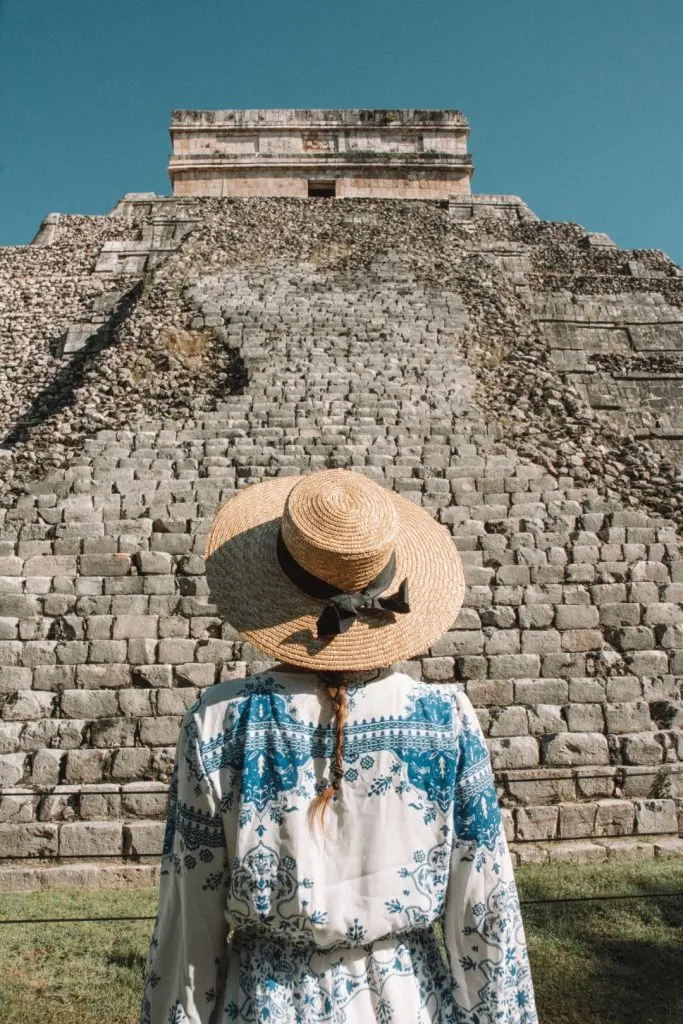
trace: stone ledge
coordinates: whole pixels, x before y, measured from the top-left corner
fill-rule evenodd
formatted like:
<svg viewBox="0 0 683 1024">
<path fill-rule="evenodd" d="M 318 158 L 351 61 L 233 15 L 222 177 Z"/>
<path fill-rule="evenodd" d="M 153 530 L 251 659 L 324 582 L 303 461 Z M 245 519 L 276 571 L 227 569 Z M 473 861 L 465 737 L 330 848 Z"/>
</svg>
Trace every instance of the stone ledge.
<svg viewBox="0 0 683 1024">
<path fill-rule="evenodd" d="M 94 862 L 86 864 L 70 864 L 55 866 L 44 864 L 28 867 L 10 867 L 0 868 L 0 892 L 22 892 L 41 891 L 60 888 L 101 889 L 158 887 L 159 883 L 159 865 L 133 865 Z"/>
</svg>

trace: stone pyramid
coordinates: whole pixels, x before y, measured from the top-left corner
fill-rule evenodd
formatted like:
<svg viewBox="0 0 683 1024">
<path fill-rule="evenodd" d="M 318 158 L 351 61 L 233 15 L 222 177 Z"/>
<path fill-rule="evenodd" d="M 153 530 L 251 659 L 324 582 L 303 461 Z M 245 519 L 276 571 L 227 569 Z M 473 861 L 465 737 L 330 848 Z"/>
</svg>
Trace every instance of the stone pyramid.
<svg viewBox="0 0 683 1024">
<path fill-rule="evenodd" d="M 31 246 L 0 249 L 0 478 L 0 885 L 18 888 L 72 882 L 103 885 L 157 879 L 168 787 L 180 718 L 206 686 L 267 668 L 269 663 L 217 616 L 207 591 L 202 555 L 211 516 L 237 489 L 270 476 L 349 466 L 420 503 L 451 530 L 467 567 L 467 603 L 448 634 L 402 670 L 433 680 L 460 682 L 472 699 L 487 735 L 512 848 L 518 860 L 579 859 L 678 852 L 683 790 L 683 568 L 677 531 L 681 518 L 683 271 L 660 251 L 621 251 L 608 239 L 573 224 L 540 221 L 518 196 L 455 195 L 449 200 L 162 197 L 131 193 L 104 217 L 50 215 Z"/>
</svg>

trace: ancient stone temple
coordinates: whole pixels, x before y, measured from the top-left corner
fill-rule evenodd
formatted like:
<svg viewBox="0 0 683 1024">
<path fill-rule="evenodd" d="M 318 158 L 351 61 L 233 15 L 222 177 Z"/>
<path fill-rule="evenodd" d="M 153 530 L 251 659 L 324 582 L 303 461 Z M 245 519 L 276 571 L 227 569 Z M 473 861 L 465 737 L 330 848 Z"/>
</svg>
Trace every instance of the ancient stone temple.
<svg viewBox="0 0 683 1024">
<path fill-rule="evenodd" d="M 96 884 L 154 878 L 162 843 L 168 786 L 180 718 L 205 687 L 266 668 L 268 663 L 218 617 L 208 595 L 202 554 L 215 509 L 238 489 L 268 476 L 347 466 L 423 505 L 451 531 L 467 565 L 466 605 L 444 638 L 402 669 L 428 679 L 460 682 L 471 697 L 487 735 L 512 848 L 519 859 L 599 859 L 630 853 L 649 858 L 679 851 L 683 793 L 683 559 L 681 555 L 683 408 L 683 271 L 661 251 L 625 250 L 575 224 L 540 221 L 519 196 L 470 195 L 464 117 L 386 111 L 364 119 L 320 111 L 306 127 L 299 111 L 174 115 L 173 196 L 128 194 L 105 217 L 49 215 L 32 245 L 0 249 L 0 883 L 20 888 L 72 881 Z M 334 203 L 308 185 L 334 181 Z"/>
<path fill-rule="evenodd" d="M 473 166 L 467 150 L 468 121 L 456 110 L 226 110 L 218 111 L 174 111 L 171 126 L 172 153 L 169 170 L 174 196 L 287 196 L 297 198 L 390 198 L 443 199 L 454 193 L 469 193 Z"/>
</svg>

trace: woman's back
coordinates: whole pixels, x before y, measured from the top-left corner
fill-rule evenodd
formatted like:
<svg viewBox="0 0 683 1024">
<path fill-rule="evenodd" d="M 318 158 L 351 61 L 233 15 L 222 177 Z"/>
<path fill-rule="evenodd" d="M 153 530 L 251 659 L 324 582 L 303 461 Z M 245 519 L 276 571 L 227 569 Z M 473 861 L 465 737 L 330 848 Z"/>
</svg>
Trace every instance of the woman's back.
<svg viewBox="0 0 683 1024">
<path fill-rule="evenodd" d="M 170 1021 L 394 1022 L 447 1021 L 531 1023 L 536 1020 L 518 902 L 484 739 L 468 698 L 453 684 L 425 684 L 400 673 L 383 672 L 377 680 L 348 687 L 341 781 L 320 828 L 309 815 L 313 800 L 328 785 L 337 742 L 330 707 L 314 673 L 274 671 L 212 687 L 187 713 L 178 747 L 164 848 L 160 913 L 154 935 L 170 934 L 162 918 L 178 917 L 174 943 L 152 942 L 141 1022 Z M 448 957 L 442 959 L 431 926 L 441 919 Z M 231 944 L 224 948 L 227 930 L 232 929 Z"/>
</svg>

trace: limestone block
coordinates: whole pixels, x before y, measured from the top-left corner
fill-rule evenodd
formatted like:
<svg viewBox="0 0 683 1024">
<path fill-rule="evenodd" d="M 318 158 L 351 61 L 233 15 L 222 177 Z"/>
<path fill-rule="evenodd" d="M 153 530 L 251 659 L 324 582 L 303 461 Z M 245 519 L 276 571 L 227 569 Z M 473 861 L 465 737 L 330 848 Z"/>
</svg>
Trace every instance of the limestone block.
<svg viewBox="0 0 683 1024">
<path fill-rule="evenodd" d="M 128 650 L 127 659 L 130 664 L 135 666 L 144 665 L 151 665 L 155 663 L 157 655 L 157 644 L 156 640 L 148 638 L 134 638 L 128 640 Z"/>
<path fill-rule="evenodd" d="M 57 642 L 53 640 L 36 640 L 34 641 L 28 641 L 23 645 L 22 662 L 26 667 L 31 667 L 54 664 L 56 660 L 56 654 Z"/>
<path fill-rule="evenodd" d="M 109 755 L 109 751 L 92 749 L 86 750 L 74 749 L 68 751 L 66 756 L 65 779 L 66 783 L 75 783 L 92 784 L 103 781 L 104 766 Z"/>
<path fill-rule="evenodd" d="M 628 702 L 637 702 L 643 694 L 643 684 L 644 680 L 640 680 L 637 676 L 618 676 L 605 681 L 605 693 L 607 701 L 615 703 Z"/>
<path fill-rule="evenodd" d="M 536 630 L 530 629 L 522 632 L 521 636 L 523 653 L 546 654 L 561 651 L 561 635 L 558 631 L 551 629 Z"/>
<path fill-rule="evenodd" d="M 124 576 L 129 574 L 131 566 L 131 559 L 128 554 L 116 553 L 117 554 L 79 555 L 79 572 L 81 576 L 107 577 Z"/>
<path fill-rule="evenodd" d="M 178 689 L 164 690 L 160 690 L 157 695 L 156 702 L 156 711 L 158 716 L 183 716 L 187 710 L 196 700 L 199 692 L 193 687 L 188 686 Z"/>
<path fill-rule="evenodd" d="M 213 663 L 195 664 L 188 664 L 174 665 L 173 670 L 176 687 L 206 687 L 214 684 L 216 677 L 216 667 Z M 221 670 L 221 681 L 231 678 L 241 678 L 246 671 L 245 663 L 232 663 L 238 667 L 233 676 L 224 674 L 227 666 L 224 662 Z M 453 678 L 453 671 L 450 672 L 449 680 Z"/>
<path fill-rule="evenodd" d="M 607 737 L 602 734 L 594 733 L 566 733 L 541 739 L 542 763 L 550 766 L 605 765 L 609 763 L 609 753 Z"/>
<path fill-rule="evenodd" d="M 60 664 L 71 665 L 85 664 L 88 659 L 90 645 L 82 641 L 71 641 L 58 644 L 55 650 L 55 658 Z"/>
<path fill-rule="evenodd" d="M 489 733 L 491 737 L 524 735 L 528 732 L 527 713 L 523 707 L 509 706 L 511 707 L 493 708 L 490 713 Z"/>
<path fill-rule="evenodd" d="M 520 654 L 516 655 L 495 655 L 488 658 L 489 666 L 489 674 L 491 678 L 500 679 L 526 679 L 535 677 L 540 675 L 540 657 L 536 654 Z"/>
<path fill-rule="evenodd" d="M 90 643 L 89 657 L 88 659 L 90 663 L 120 664 L 125 663 L 127 658 L 127 644 L 125 640 L 113 640 L 106 639 L 102 640 L 95 640 Z"/>
<path fill-rule="evenodd" d="M 611 645 L 620 651 L 650 650 L 656 646 L 653 631 L 645 626 L 626 626 L 616 629 L 611 628 L 606 630 L 606 637 Z"/>
<path fill-rule="evenodd" d="M 555 614 L 555 625 L 558 630 L 574 630 L 593 629 L 599 625 L 599 609 L 591 605 L 582 605 L 572 604 L 557 606 Z"/>
<path fill-rule="evenodd" d="M 50 787 L 59 784 L 61 767 L 66 755 L 63 750 L 55 749 L 40 749 L 33 756 L 31 766 L 31 784 L 38 787 Z"/>
<path fill-rule="evenodd" d="M 59 853 L 61 857 L 78 856 L 97 856 L 122 854 L 122 822 L 73 822 L 61 825 L 59 831 Z"/>
<path fill-rule="evenodd" d="M 569 702 L 580 704 L 593 703 L 599 703 L 605 701 L 606 690 L 604 680 L 598 678 L 584 677 L 569 679 Z"/>
<path fill-rule="evenodd" d="M 140 718 L 139 733 L 140 742 L 145 745 L 152 746 L 169 746 L 177 742 L 181 720 L 181 716 L 160 716 L 156 717 Z"/>
<path fill-rule="evenodd" d="M 0 787 L 6 788 L 18 785 L 24 776 L 25 764 L 27 758 L 26 754 L 22 752 L 12 753 L 0 754 Z"/>
<path fill-rule="evenodd" d="M 568 731 L 573 733 L 582 732 L 598 733 L 604 730 L 604 723 L 602 705 L 595 703 L 570 703 L 566 708 L 567 723 Z"/>
<path fill-rule="evenodd" d="M 567 862 L 579 864 L 607 860 L 607 852 L 605 847 L 599 844 L 577 841 L 568 841 L 564 843 L 553 843 L 549 850 L 549 857 L 551 862 L 556 863 Z"/>
<path fill-rule="evenodd" d="M 566 629 L 562 634 L 562 650 L 570 652 L 580 652 L 598 650 L 602 648 L 603 644 L 603 636 L 601 630 L 597 629 Z"/>
<path fill-rule="evenodd" d="M 0 694 L 12 694 L 18 691 L 30 689 L 32 684 L 32 673 L 30 668 L 5 665 L 0 665 Z"/>
<path fill-rule="evenodd" d="M 0 794 L 0 823 L 21 823 L 32 822 L 34 819 L 34 800 L 33 796 L 29 794 L 17 795 L 4 795 Z"/>
<path fill-rule="evenodd" d="M 537 767 L 539 760 L 538 742 L 534 737 L 528 736 L 495 738 L 487 741 L 492 764 L 494 771 L 509 769 Z"/>
<path fill-rule="evenodd" d="M 668 582 L 670 578 L 668 567 L 661 562 L 642 560 L 634 563 L 630 568 L 629 575 L 632 582 Z"/>
<path fill-rule="evenodd" d="M 18 619 L 23 619 L 39 615 L 40 609 L 37 596 L 21 595 L 0 595 L 0 616 L 5 617 L 14 617 Z"/>
<path fill-rule="evenodd" d="M 61 707 L 62 713 L 65 717 L 81 719 L 106 718 L 116 715 L 118 711 L 118 702 L 116 692 L 105 690 L 67 690 L 61 694 Z"/>
<path fill-rule="evenodd" d="M 18 636 L 18 626 L 19 620 L 16 618 L 4 617 L 0 619 L 0 640 L 16 640 Z"/>
<path fill-rule="evenodd" d="M 503 706 L 511 704 L 513 700 L 513 683 L 506 680 L 494 680 L 472 681 L 469 677 L 466 686 L 466 693 L 475 707 L 496 705 Z"/>
<path fill-rule="evenodd" d="M 546 704 L 539 704 L 527 710 L 529 732 L 536 736 L 566 732 L 568 727 L 563 715 L 562 706 Z"/>
<path fill-rule="evenodd" d="M 153 552 L 164 552 L 169 554 L 184 555 L 191 553 L 192 543 L 192 537 L 188 534 L 167 532 L 169 533 L 153 533 L 150 540 L 150 550 Z"/>
<path fill-rule="evenodd" d="M 145 689 L 141 690 L 134 689 L 132 690 L 124 690 L 119 693 L 119 706 L 122 714 L 135 718 L 147 716 L 153 714 L 153 704 L 152 700 L 154 691 Z"/>
<path fill-rule="evenodd" d="M 603 843 L 607 852 L 608 860 L 622 860 L 626 859 L 637 860 L 651 860 L 655 855 L 655 844 L 645 841 L 639 842 L 632 840 L 620 840 Z"/>
<path fill-rule="evenodd" d="M 514 629 L 503 629 L 487 628 L 483 631 L 484 635 L 484 651 L 487 655 L 506 654 L 516 654 L 520 652 L 520 638 L 519 631 Z"/>
<path fill-rule="evenodd" d="M 2 717 L 9 721 L 34 721 L 44 718 L 50 718 L 54 711 L 56 698 L 52 693 L 23 690 L 10 695 L 3 708 Z"/>
<path fill-rule="evenodd" d="M 158 659 L 160 663 L 168 665 L 184 664 L 193 661 L 197 642 L 190 639 L 163 639 L 159 642 L 158 653 Z M 232 644 L 225 644 L 229 647 L 232 657 Z M 215 659 L 208 657 L 203 660 L 210 661 L 214 661 Z M 220 640 L 216 643 L 222 643 Z"/>
<path fill-rule="evenodd" d="M 668 657 L 665 651 L 637 651 L 630 654 L 628 664 L 631 670 L 637 675 L 657 676 L 667 674 L 668 670 Z"/>
<path fill-rule="evenodd" d="M 482 631 L 476 630 L 453 630 L 446 633 L 435 642 L 430 649 L 430 653 L 435 657 L 448 656 L 477 655 L 483 652 L 484 636 Z"/>
<path fill-rule="evenodd" d="M 661 624 L 670 625 L 683 624 L 683 607 L 678 603 L 662 602 L 652 604 L 647 606 L 644 611 L 643 622 L 647 625 L 656 625 Z"/>
<path fill-rule="evenodd" d="M 678 828 L 676 809 L 676 804 L 674 800 L 666 799 L 661 800 L 657 799 L 644 800 L 634 799 L 636 822 L 635 830 L 637 834 L 643 834 L 677 832 Z"/>
<path fill-rule="evenodd" d="M 91 746 L 98 748 L 111 748 L 123 746 L 133 746 L 135 741 L 135 720 L 120 718 L 100 718 L 92 723 L 89 733 L 89 742 Z"/>
<path fill-rule="evenodd" d="M 621 750 L 624 763 L 628 765 L 655 765 L 661 763 L 664 759 L 664 748 L 651 731 L 624 736 L 621 742 Z"/>
<path fill-rule="evenodd" d="M 199 663 L 212 663 L 216 664 L 222 661 L 231 661 L 235 659 L 238 650 L 240 650 L 240 645 L 236 645 L 229 641 L 214 639 L 196 641 L 195 660 Z M 241 655 L 243 661 L 259 661 L 264 659 L 263 653 L 244 641 L 241 645 Z M 191 657 L 183 659 L 187 661 L 192 660 Z"/>
<path fill-rule="evenodd" d="M 22 574 L 24 559 L 13 556 L 8 556 L 4 557 L 0 557 L 0 577 L 20 577 Z"/>
<path fill-rule="evenodd" d="M 533 778 L 526 778 L 507 781 L 506 788 L 511 798 L 516 802 L 522 805 L 555 804 L 559 801 L 572 801 L 576 796 L 574 779 L 570 778 L 545 777 Z"/>
<path fill-rule="evenodd" d="M 152 791 L 141 793 L 136 791 L 144 784 L 137 782 L 135 791 L 126 793 L 125 786 L 121 795 L 122 805 L 122 813 L 129 818 L 153 819 L 166 820 L 169 800 L 169 790 L 159 791 Z M 159 783 L 147 783 L 146 785 L 158 787 Z"/>
<path fill-rule="evenodd" d="M 672 625 L 658 630 L 658 641 L 663 648 L 671 650 L 679 650 L 683 649 L 683 625 Z"/>
<path fill-rule="evenodd" d="M 559 808 L 559 835 L 565 839 L 571 839 L 592 836 L 594 832 L 597 810 L 597 804 L 592 802 L 586 803 L 573 803 L 560 803 Z"/>
<path fill-rule="evenodd" d="M 150 769 L 151 754 L 148 748 L 122 748 L 114 752 L 112 761 L 111 776 L 112 780 L 123 782 L 146 778 Z"/>
<path fill-rule="evenodd" d="M 679 858 L 683 857 L 683 840 L 679 838 L 670 838 L 672 839 L 661 840 L 654 843 L 654 852 L 656 857 L 675 857 Z"/>
<path fill-rule="evenodd" d="M 165 822 L 159 821 L 141 821 L 126 824 L 123 828 L 123 848 L 125 856 L 160 856 L 162 852 L 165 832 Z"/>
<path fill-rule="evenodd" d="M 637 604 L 615 603 L 607 603 L 600 606 L 600 622 L 602 626 L 616 628 L 623 626 L 636 626 L 640 622 L 641 614 L 640 606 Z"/>
<path fill-rule="evenodd" d="M 58 826 L 54 824 L 0 824 L 0 858 L 24 857 L 28 856 L 41 857 L 55 856 L 58 851 Z"/>
<path fill-rule="evenodd" d="M 444 682 L 449 682 L 453 681 L 455 670 L 455 659 L 451 657 L 442 657 L 438 658 L 423 658 L 421 662 L 422 670 L 422 678 L 426 680 Z"/>
<path fill-rule="evenodd" d="M 157 637 L 158 629 L 158 617 L 154 616 L 130 614 L 132 615 L 119 615 L 114 618 L 112 635 L 114 640 L 140 638 L 153 639 Z"/>
<path fill-rule="evenodd" d="M 550 604 L 538 604 L 523 605 L 519 609 L 519 622 L 522 629 L 544 629 L 552 623 L 554 615 L 554 607 Z"/>
<path fill-rule="evenodd" d="M 75 576 L 77 572 L 77 561 L 75 557 L 43 555 L 29 558 L 23 563 L 23 576 L 49 577 L 60 576 Z"/>
<path fill-rule="evenodd" d="M 632 802 L 621 799 L 602 799 L 597 802 L 597 811 L 595 823 L 595 836 L 629 835 L 633 832 L 635 820 L 635 808 Z"/>
<path fill-rule="evenodd" d="M 518 808 L 513 811 L 516 825 L 516 831 L 515 838 L 521 841 L 551 839 L 556 835 L 558 820 L 558 806 L 533 806 L 525 808 Z"/>
<path fill-rule="evenodd" d="M 124 688 L 129 686 L 131 681 L 131 670 L 128 665 L 113 664 L 109 665 L 79 665 L 76 669 L 76 687 L 89 691 Z"/>
<path fill-rule="evenodd" d="M 23 644 L 18 640 L 5 640 L 0 642 L 0 669 L 6 666 L 19 666 L 21 662 L 23 653 Z"/>
<path fill-rule="evenodd" d="M 520 679 L 515 682 L 514 687 L 515 702 L 533 707 L 538 704 L 554 704 L 558 705 L 566 703 L 568 699 L 569 683 L 563 679 L 545 678 L 547 679 Z"/>
<path fill-rule="evenodd" d="M 650 718 L 649 705 L 642 701 L 609 704 L 605 705 L 605 718 L 608 732 L 614 734 L 622 734 L 647 731 L 653 729 L 654 725 Z"/>
<path fill-rule="evenodd" d="M 81 789 L 79 798 L 81 819 L 97 821 L 121 818 L 122 814 L 122 798 L 117 785 L 100 783 L 96 788 L 97 792 L 89 793 L 87 789 Z"/>
<path fill-rule="evenodd" d="M 164 551 L 140 551 L 135 554 L 135 560 L 136 564 L 143 575 L 163 575 L 172 573 L 173 569 L 173 560 L 171 554 Z"/>
</svg>

